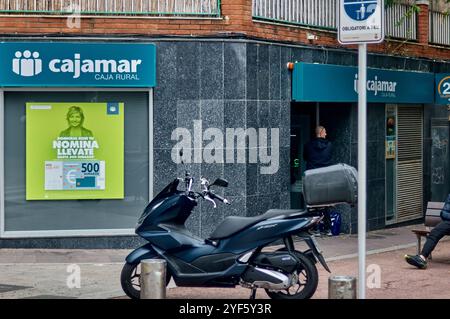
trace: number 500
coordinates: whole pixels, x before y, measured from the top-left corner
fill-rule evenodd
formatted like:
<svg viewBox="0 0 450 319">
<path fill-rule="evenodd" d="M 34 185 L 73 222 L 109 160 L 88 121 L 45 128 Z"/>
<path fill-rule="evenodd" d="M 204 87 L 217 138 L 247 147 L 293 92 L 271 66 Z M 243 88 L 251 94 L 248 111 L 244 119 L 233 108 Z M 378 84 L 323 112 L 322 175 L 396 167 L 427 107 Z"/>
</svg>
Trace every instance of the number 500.
<svg viewBox="0 0 450 319">
<path fill-rule="evenodd" d="M 91 173 L 93 172 L 98 173 L 100 169 L 99 163 L 82 163 L 82 173 Z"/>
</svg>

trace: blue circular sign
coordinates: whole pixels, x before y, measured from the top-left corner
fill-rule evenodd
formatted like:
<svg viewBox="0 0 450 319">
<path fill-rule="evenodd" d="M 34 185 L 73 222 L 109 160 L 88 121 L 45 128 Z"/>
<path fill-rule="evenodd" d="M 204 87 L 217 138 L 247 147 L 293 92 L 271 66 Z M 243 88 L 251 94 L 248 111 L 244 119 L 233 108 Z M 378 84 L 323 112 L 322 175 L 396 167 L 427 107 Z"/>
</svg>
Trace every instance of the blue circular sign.
<svg viewBox="0 0 450 319">
<path fill-rule="evenodd" d="M 363 21 L 368 19 L 376 10 L 378 4 L 378 0 L 344 0 L 344 5 L 345 11 L 350 18 L 357 21 Z"/>
</svg>

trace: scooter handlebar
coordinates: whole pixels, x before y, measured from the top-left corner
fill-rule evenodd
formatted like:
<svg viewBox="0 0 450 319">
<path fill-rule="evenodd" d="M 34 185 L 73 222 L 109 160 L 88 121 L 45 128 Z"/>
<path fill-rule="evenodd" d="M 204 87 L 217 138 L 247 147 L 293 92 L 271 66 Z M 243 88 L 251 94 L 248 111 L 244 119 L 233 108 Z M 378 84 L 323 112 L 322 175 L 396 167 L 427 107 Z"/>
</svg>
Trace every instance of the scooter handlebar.
<svg viewBox="0 0 450 319">
<path fill-rule="evenodd" d="M 216 199 L 222 202 L 227 205 L 231 205 L 231 204 L 227 199 L 215 194 L 211 191 L 209 189 L 209 181 L 205 178 L 202 177 L 200 180 L 201 184 L 203 187 L 203 191 L 200 193 L 195 192 L 197 194 L 204 199 L 210 201 L 214 204 L 214 209 L 217 206 L 214 200 L 215 199 Z M 190 178 L 190 186 L 188 192 L 190 192 L 192 184 L 192 178 Z"/>
<path fill-rule="evenodd" d="M 231 205 L 231 203 L 226 199 L 220 196 L 210 192 L 210 196 L 211 198 L 215 198 L 223 202 L 224 204 Z"/>
</svg>

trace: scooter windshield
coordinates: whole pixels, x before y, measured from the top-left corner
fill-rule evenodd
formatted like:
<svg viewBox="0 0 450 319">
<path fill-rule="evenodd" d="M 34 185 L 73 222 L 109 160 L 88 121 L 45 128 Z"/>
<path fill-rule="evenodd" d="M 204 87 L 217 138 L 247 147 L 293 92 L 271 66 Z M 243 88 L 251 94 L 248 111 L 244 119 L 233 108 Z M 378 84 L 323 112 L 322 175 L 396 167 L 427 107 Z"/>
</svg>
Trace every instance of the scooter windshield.
<svg viewBox="0 0 450 319">
<path fill-rule="evenodd" d="M 180 180 L 179 179 L 175 179 L 170 183 L 159 193 L 153 199 L 147 206 L 142 214 L 139 219 L 136 227 L 139 227 L 142 223 L 147 217 L 155 206 L 156 202 L 160 202 L 164 199 L 177 192 L 177 188 L 179 184 Z"/>
<path fill-rule="evenodd" d="M 177 178 L 166 186 L 152 201 L 153 202 L 158 200 L 169 196 L 177 191 L 177 188 L 179 184 L 180 180 Z"/>
</svg>

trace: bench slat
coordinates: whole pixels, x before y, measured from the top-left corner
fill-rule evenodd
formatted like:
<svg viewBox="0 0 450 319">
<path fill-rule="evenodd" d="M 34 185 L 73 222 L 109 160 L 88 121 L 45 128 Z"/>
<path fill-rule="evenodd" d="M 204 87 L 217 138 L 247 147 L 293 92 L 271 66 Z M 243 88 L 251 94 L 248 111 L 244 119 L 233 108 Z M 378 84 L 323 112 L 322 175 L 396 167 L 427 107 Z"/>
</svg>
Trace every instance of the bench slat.
<svg viewBox="0 0 450 319">
<path fill-rule="evenodd" d="M 427 207 L 427 209 L 437 209 L 442 210 L 443 207 L 445 203 L 443 202 L 428 202 Z"/>
<path fill-rule="evenodd" d="M 440 213 L 445 203 L 443 202 L 428 202 L 425 217 L 425 223 L 424 221 L 425 226 L 430 227 L 434 227 L 441 222 L 441 220 Z"/>
<path fill-rule="evenodd" d="M 439 217 L 440 217 L 440 214 L 441 210 L 433 209 L 427 209 L 426 212 L 426 216 Z"/>
</svg>

